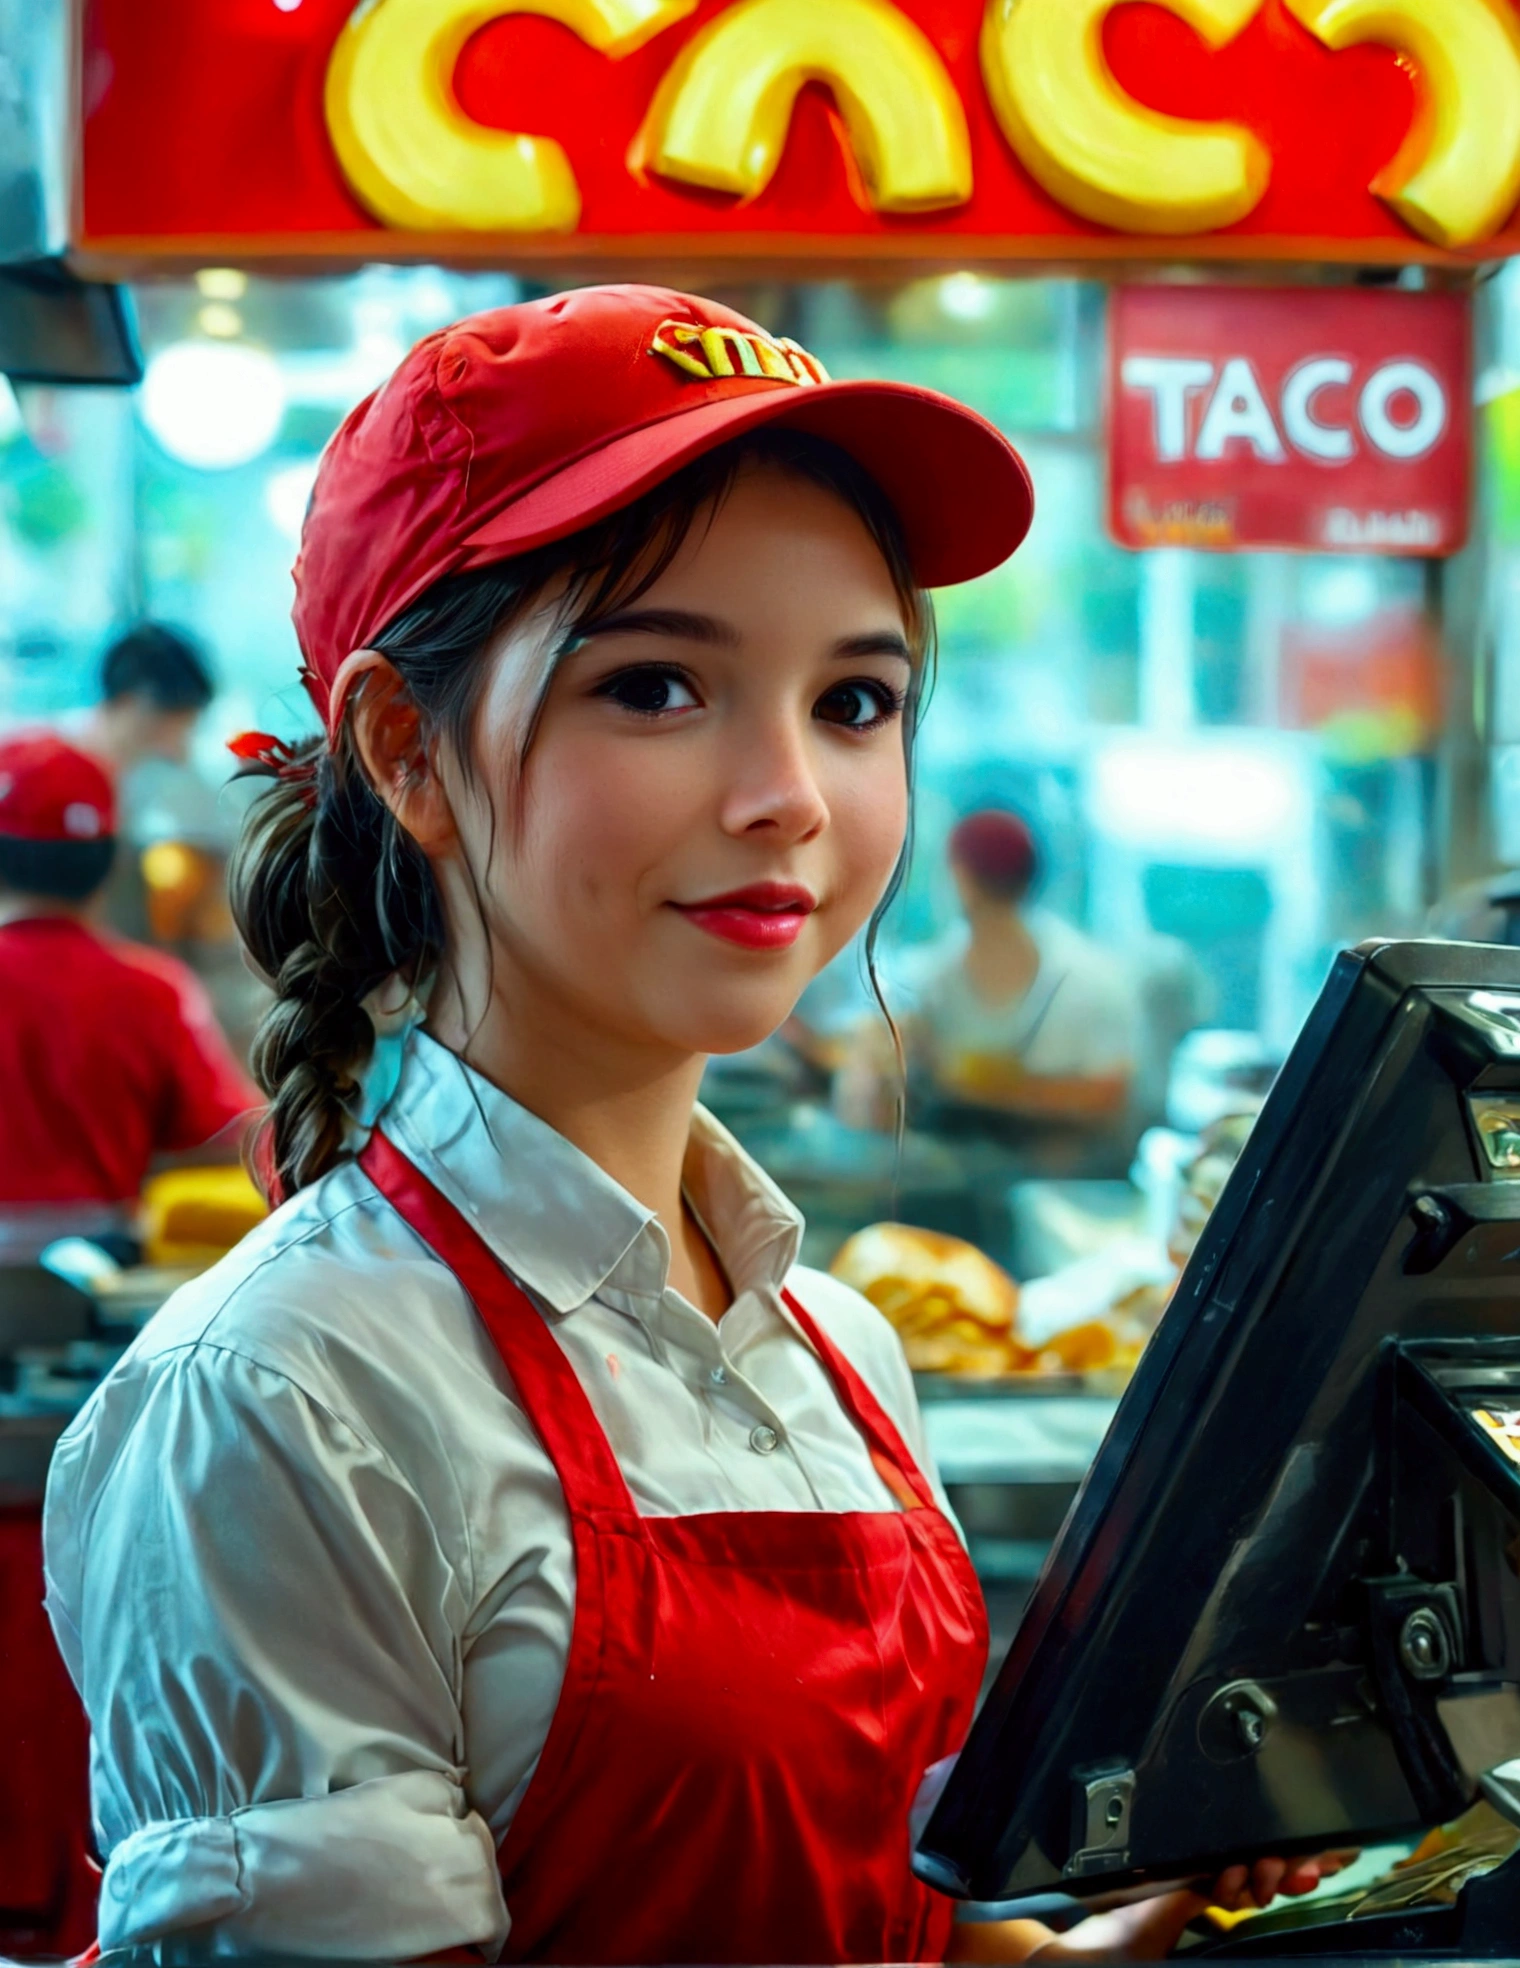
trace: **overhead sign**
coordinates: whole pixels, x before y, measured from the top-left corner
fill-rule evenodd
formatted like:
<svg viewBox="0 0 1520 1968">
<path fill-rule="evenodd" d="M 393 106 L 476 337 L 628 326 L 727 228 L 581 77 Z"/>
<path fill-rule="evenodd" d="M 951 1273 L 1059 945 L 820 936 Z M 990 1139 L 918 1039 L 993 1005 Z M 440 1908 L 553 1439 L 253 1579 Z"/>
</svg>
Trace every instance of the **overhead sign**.
<svg viewBox="0 0 1520 1968">
<path fill-rule="evenodd" d="M 1472 260 L 1520 252 L 1520 0 L 751 0 L 283 0 L 83 0 L 81 259 L 118 264 L 163 257 L 478 258 L 820 258 L 978 261 L 1190 255 L 1241 259 Z"/>
<path fill-rule="evenodd" d="M 1320 289 L 1229 289 L 1168 286 L 1121 287 L 1111 296 L 1109 393 L 1110 521 L 1115 538 L 1125 546 L 1265 547 L 1438 556 L 1454 553 L 1466 539 L 1470 493 L 1472 402 L 1469 306 L 1464 296 Z"/>
</svg>

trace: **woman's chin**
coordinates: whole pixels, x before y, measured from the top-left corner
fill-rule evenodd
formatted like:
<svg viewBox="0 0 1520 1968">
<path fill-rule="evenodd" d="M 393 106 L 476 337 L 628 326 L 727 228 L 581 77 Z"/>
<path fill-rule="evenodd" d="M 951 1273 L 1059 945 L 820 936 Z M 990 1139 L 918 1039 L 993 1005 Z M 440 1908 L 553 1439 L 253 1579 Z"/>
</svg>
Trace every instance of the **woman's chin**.
<svg viewBox="0 0 1520 1968">
<path fill-rule="evenodd" d="M 713 1056 L 730 1055 L 750 1050 L 774 1035 L 785 1024 L 795 1008 L 796 994 L 757 993 L 740 1003 L 686 1003 L 673 1018 L 668 1011 L 662 1023 L 679 1043 L 693 1052 Z"/>
</svg>

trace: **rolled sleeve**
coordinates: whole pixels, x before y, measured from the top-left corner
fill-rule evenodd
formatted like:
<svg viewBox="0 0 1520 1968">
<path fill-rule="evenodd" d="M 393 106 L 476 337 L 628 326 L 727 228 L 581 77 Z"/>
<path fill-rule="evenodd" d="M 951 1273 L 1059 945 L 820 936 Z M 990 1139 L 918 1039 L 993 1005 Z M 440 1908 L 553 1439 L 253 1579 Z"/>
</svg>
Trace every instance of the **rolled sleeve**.
<svg viewBox="0 0 1520 1968">
<path fill-rule="evenodd" d="M 479 1816 L 469 1812 L 460 1787 L 431 1772 L 371 1780 L 331 1795 L 249 1806 L 225 1816 L 146 1823 L 112 1850 L 101 1889 L 99 1940 L 103 1950 L 157 1945 L 161 1960 L 289 1952 L 297 1939 L 303 1953 L 332 1958 L 409 1959 L 444 1950 L 467 1935 L 494 1959 L 509 1931 L 489 1831 Z M 406 1893 L 376 1892 L 376 1881 L 404 1878 Z"/>
<path fill-rule="evenodd" d="M 204 1342 L 132 1363 L 109 1380 L 60 1445 L 50 1479 L 46 1523 L 49 1612 L 91 1718 L 93 1798 L 105 1866 L 100 1919 L 104 1947 L 154 1944 L 167 1962 L 180 1935 L 201 1955 L 305 1954 L 398 1959 L 469 1943 L 498 1952 L 508 1928 L 490 1830 L 466 1797 L 459 1685 L 467 1596 L 432 1511 L 374 1441 L 274 1369 Z"/>
</svg>

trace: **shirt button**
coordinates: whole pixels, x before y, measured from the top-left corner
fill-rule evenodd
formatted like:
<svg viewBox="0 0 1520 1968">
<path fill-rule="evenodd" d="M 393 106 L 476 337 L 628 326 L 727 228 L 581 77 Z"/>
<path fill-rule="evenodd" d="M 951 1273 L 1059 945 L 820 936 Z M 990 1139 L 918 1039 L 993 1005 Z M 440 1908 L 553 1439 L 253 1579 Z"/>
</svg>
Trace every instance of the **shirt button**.
<svg viewBox="0 0 1520 1968">
<path fill-rule="evenodd" d="M 729 1377 L 726 1370 L 722 1365 L 711 1367 L 708 1377 L 712 1385 L 720 1387 L 727 1385 Z"/>
<path fill-rule="evenodd" d="M 751 1447 L 757 1454 L 768 1455 L 774 1451 L 778 1444 L 779 1438 L 777 1431 L 767 1424 L 761 1423 L 756 1425 L 752 1430 L 749 1437 Z"/>
</svg>

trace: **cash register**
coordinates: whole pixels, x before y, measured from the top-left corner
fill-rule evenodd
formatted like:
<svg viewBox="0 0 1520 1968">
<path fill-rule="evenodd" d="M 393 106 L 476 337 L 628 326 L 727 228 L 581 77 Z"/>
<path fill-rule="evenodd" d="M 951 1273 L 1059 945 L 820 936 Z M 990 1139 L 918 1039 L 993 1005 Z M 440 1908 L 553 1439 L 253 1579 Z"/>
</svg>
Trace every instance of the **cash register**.
<svg viewBox="0 0 1520 1968">
<path fill-rule="evenodd" d="M 915 1851 L 920 1876 L 962 1899 L 1010 1903 L 1056 1892 L 1110 1898 L 1213 1875 L 1236 1860 L 1414 1840 L 1485 1801 L 1501 1831 L 1520 1824 L 1520 948 L 1409 941 L 1369 944 L 1340 957 L 1268 1100 L 1054 1546 L 1006 1660 Z M 1209 1955 L 1379 1953 L 1472 1959 L 1520 1956 L 1520 1860 L 1501 1855 L 1444 1902 L 1322 1922 L 1300 1910 L 1290 1931 L 1267 1934 L 1271 1916 L 1194 1942 Z"/>
</svg>

